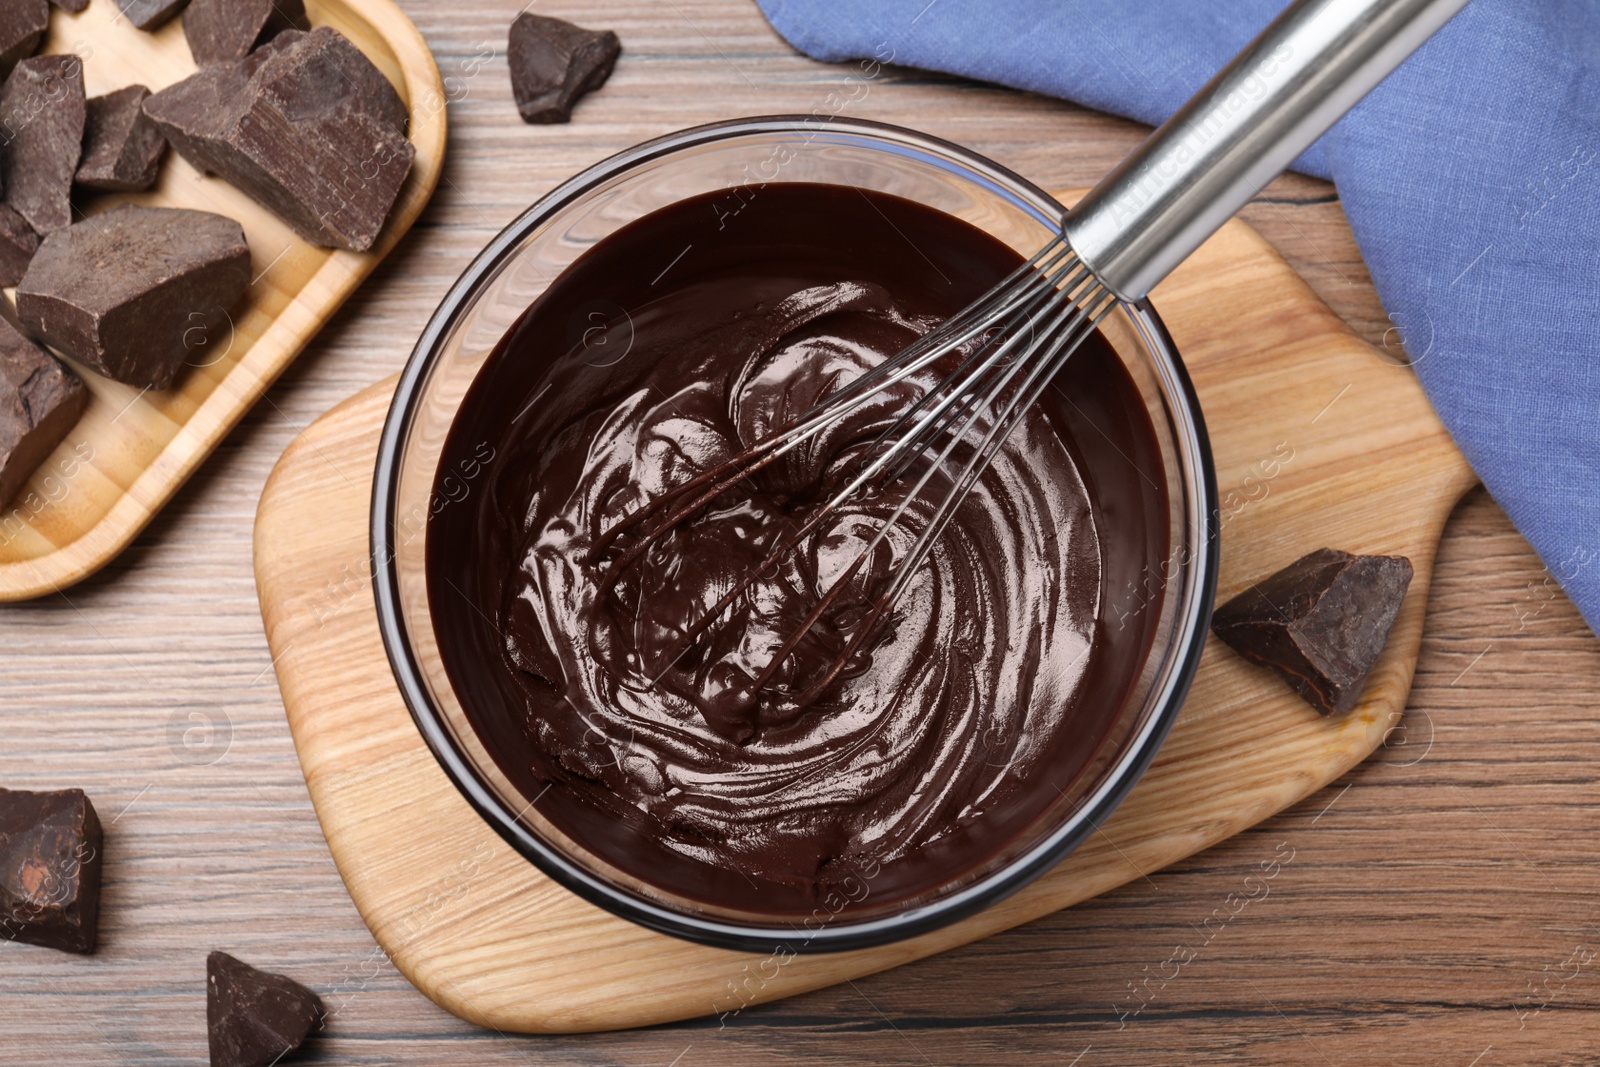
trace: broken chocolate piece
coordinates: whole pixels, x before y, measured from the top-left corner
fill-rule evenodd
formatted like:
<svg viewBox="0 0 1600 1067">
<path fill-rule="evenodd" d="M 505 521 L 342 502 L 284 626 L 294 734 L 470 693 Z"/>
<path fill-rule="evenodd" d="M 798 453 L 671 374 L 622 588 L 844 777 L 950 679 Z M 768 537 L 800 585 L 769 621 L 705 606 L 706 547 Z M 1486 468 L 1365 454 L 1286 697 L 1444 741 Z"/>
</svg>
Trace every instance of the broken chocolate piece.
<svg viewBox="0 0 1600 1067">
<path fill-rule="evenodd" d="M 243 230 L 233 219 L 198 211 L 129 205 L 92 217 L 45 238 L 15 293 L 20 318 L 48 343 L 87 366 L 120 382 L 157 389 L 170 387 L 189 355 L 214 346 L 218 354 L 205 357 L 207 362 L 220 358 L 232 341 L 230 312 L 251 283 L 250 257 Z"/>
<path fill-rule="evenodd" d="M 44 55 L 21 60 L 0 89 L 0 175 L 3 179 L 4 202 L 23 216 L 37 233 L 44 235 L 69 226 L 72 218 L 70 195 L 82 150 L 86 107 L 81 59 L 71 55 Z"/>
<path fill-rule="evenodd" d="M 133 85 L 87 101 L 83 156 L 74 179 L 80 186 L 115 191 L 145 190 L 155 184 L 167 143 L 160 131 L 143 112 L 143 101 L 151 94 L 144 86 Z"/>
<path fill-rule="evenodd" d="M 404 135 L 406 108 L 391 84 L 354 45 L 331 28 L 320 27 L 308 33 L 288 29 L 241 61 L 211 66 L 146 100 L 145 110 L 180 154 L 203 170 L 224 177 L 285 220 L 301 235 L 316 244 L 363 251 L 373 246 L 411 168 L 415 150 Z"/>
<path fill-rule="evenodd" d="M 11 318 L 8 304 L 0 315 L 0 509 L 9 505 L 34 471 L 69 433 L 87 406 L 89 395 L 82 379 L 23 334 Z"/>
<path fill-rule="evenodd" d="M 143 30 L 152 31 L 159 29 L 182 11 L 190 0 L 117 0 L 122 11 L 135 26 Z"/>
<path fill-rule="evenodd" d="M 0 789 L 0 940 L 13 940 L 76 953 L 93 953 L 96 943 L 103 846 L 102 829 L 91 802 L 80 789 L 41 793 Z"/>
<path fill-rule="evenodd" d="M 20 281 L 39 246 L 39 237 L 22 217 L 10 208 L 0 202 L 0 286 L 14 286 Z"/>
<path fill-rule="evenodd" d="M 48 27 L 49 7 L 46 0 L 0 0 L 0 77 L 6 76 L 19 61 L 32 55 L 37 49 Z"/>
<path fill-rule="evenodd" d="M 87 8 L 89 0 L 49 0 L 49 2 L 59 9 L 72 13 L 80 13 Z"/>
<path fill-rule="evenodd" d="M 1302 697 L 1325 714 L 1342 713 L 1356 706 L 1367 678 L 1384 647 L 1414 572 L 1406 557 L 1358 556 L 1325 547 L 1309 554 L 1243 592 L 1216 610 L 1211 629 L 1241 656 L 1282 676 Z"/>
<path fill-rule="evenodd" d="M 195 62 L 202 67 L 241 59 L 285 30 L 294 29 L 308 32 L 311 28 L 301 0 L 193 0 L 183 17 L 183 29 Z"/>
<path fill-rule="evenodd" d="M 290 978 L 258 970 L 221 951 L 212 951 L 207 958 L 207 1011 L 211 1067 L 269 1067 L 300 1046 L 325 1015 L 323 1004 L 318 995 Z"/>
<path fill-rule="evenodd" d="M 581 96 L 605 84 L 622 49 L 617 35 L 611 31 L 588 31 L 565 21 L 524 12 L 515 19 L 510 29 L 509 56 L 514 96 L 524 122 L 545 124 L 568 122 L 573 105 Z"/>
</svg>

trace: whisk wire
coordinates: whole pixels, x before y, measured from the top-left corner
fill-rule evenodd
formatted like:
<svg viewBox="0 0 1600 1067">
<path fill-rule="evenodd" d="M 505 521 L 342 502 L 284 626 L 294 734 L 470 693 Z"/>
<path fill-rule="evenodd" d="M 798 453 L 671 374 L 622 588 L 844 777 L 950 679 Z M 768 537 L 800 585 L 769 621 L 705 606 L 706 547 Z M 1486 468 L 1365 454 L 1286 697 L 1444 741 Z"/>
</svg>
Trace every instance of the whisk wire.
<svg viewBox="0 0 1600 1067">
<path fill-rule="evenodd" d="M 890 359 L 866 372 L 829 396 L 802 416 L 790 433 L 799 431 L 814 419 L 832 420 L 841 406 L 864 396 L 873 395 L 901 381 L 963 345 L 968 344 L 990 328 L 994 320 L 1005 316 L 1032 296 L 1048 287 L 1045 276 L 1066 257 L 1076 261 L 1076 256 L 1060 235 L 965 308 L 913 342 Z"/>
<path fill-rule="evenodd" d="M 829 613 L 964 441 L 972 448 L 906 554 L 896 561 L 827 670 L 788 697 L 800 705 L 811 702 L 847 667 L 906 590 L 965 497 L 997 456 L 1007 435 L 1116 301 L 1059 236 L 966 308 L 889 359 L 840 388 L 780 430 L 720 466 L 703 471 L 618 520 L 596 539 L 590 558 L 611 550 L 629 530 L 638 534 L 605 569 L 595 591 L 601 602 L 613 595 L 623 576 L 674 528 L 703 511 L 738 484 L 916 374 L 959 352 L 961 361 L 905 409 L 864 449 L 858 470 L 796 529 L 778 538 L 763 560 L 685 628 L 669 662 L 677 663 L 764 575 L 875 480 L 885 486 L 906 477 L 920 458 L 932 457 L 886 518 L 769 659 L 750 689 L 754 694 L 767 689 L 795 649 Z M 993 416 L 975 443 L 967 442 L 986 414 Z"/>
<path fill-rule="evenodd" d="M 1076 350 L 1116 303 L 1106 298 L 1097 309 L 1083 311 L 1073 317 L 1065 336 L 1054 344 L 1054 351 L 1047 357 L 1038 358 L 1023 383 L 1007 402 L 999 417 L 993 423 L 952 489 L 942 498 L 940 506 L 899 567 L 894 581 L 883 597 L 890 605 L 898 599 L 955 513 L 956 508 L 992 463 L 1016 423 L 1034 403 Z"/>
<path fill-rule="evenodd" d="M 755 444 L 730 463 L 701 472 L 625 516 L 601 534 L 591 550 L 595 555 L 608 550 L 618 537 L 694 491 L 712 486 L 657 528 L 680 522 L 705 506 L 743 478 L 767 466 L 861 406 L 872 397 L 926 367 L 960 345 L 968 343 L 990 326 L 971 328 L 966 324 L 974 318 L 989 324 L 997 314 L 1007 314 L 1046 283 L 1034 273 L 1041 266 L 1048 270 L 1064 258 L 1076 258 L 1059 236 L 967 308 L 899 352 L 896 356 L 863 374 L 807 411 L 790 427 Z M 1027 287 L 1018 292 L 1019 282 Z"/>
<path fill-rule="evenodd" d="M 1032 368 L 1018 391 L 1014 393 L 934 512 L 928 524 L 899 563 L 889 585 L 855 627 L 843 651 L 834 657 L 829 669 L 792 699 L 803 705 L 833 683 L 903 593 L 963 499 L 995 458 L 1016 418 L 1026 411 L 1111 304 L 1095 307 L 1095 293 L 1089 293 L 1090 307 L 1067 301 L 1043 333 L 1046 338 L 1062 335 L 1049 343 L 1052 350 L 1049 357 L 1010 361 L 994 387 L 976 395 L 960 427 L 949 434 L 943 447 L 865 545 L 773 655 L 752 686 L 756 692 L 765 689 L 806 634 L 811 631 L 848 587 L 851 580 L 876 552 L 963 440 L 991 401 L 1006 389 L 1014 377 L 1025 367 Z M 838 493 L 814 518 L 815 523 L 854 494 L 894 453 L 881 458 Z"/>
<path fill-rule="evenodd" d="M 944 435 L 965 410 L 1004 386 L 989 383 L 989 377 L 1008 365 L 1017 349 L 1031 345 L 1037 340 L 1038 317 L 1047 310 L 1045 305 L 1066 294 L 1070 301 L 1072 292 L 1089 276 L 1087 270 L 1080 268 L 1051 289 L 1018 314 L 1026 316 L 1019 328 L 985 355 L 981 348 L 968 357 L 959 368 L 921 398 L 874 442 L 874 449 L 890 447 L 900 455 L 901 461 L 886 473 L 885 482 L 891 482 L 903 476 L 917 457 Z M 1045 336 L 1059 324 L 1058 320 L 1046 328 Z M 908 434 L 904 430 L 914 419 L 916 425 Z M 967 365 L 975 362 L 978 366 L 969 370 Z"/>
</svg>

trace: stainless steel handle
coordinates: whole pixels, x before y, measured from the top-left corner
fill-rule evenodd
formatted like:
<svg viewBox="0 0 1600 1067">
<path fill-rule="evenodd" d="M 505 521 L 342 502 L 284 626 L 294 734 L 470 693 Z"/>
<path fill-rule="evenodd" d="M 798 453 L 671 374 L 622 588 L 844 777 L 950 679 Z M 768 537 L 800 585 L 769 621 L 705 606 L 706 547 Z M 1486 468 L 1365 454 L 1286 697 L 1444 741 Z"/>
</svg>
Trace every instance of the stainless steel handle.
<svg viewBox="0 0 1600 1067">
<path fill-rule="evenodd" d="M 1461 8 L 1468 0 L 1296 0 L 1206 85 L 1078 203 L 1063 223 L 1073 249 L 1109 289 L 1126 300 L 1140 299 Z"/>
</svg>

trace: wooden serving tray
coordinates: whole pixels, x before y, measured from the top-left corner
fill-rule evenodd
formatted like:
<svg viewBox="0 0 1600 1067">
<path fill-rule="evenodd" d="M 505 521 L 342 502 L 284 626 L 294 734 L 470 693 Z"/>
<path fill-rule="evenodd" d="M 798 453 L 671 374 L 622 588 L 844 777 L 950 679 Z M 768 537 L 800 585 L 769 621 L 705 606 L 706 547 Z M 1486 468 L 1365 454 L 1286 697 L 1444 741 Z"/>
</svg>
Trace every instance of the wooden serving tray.
<svg viewBox="0 0 1600 1067">
<path fill-rule="evenodd" d="M 291 444 L 264 489 L 255 532 L 256 570 L 264 620 L 298 753 L 319 818 L 348 889 L 383 950 L 421 991 L 460 1017 L 505 1031 L 586 1031 L 726 1013 L 916 960 L 1069 906 L 1214 844 L 1310 794 L 1368 756 L 1400 718 L 1415 664 L 1437 544 L 1451 507 L 1476 481 L 1407 368 L 1394 366 L 1346 328 L 1259 236 L 1237 220 L 1228 224 L 1158 290 L 1154 298 L 1193 375 L 1209 422 L 1222 498 L 1221 598 L 1319 546 L 1411 557 L 1416 577 L 1360 708 L 1343 718 L 1321 718 L 1272 675 L 1248 665 L 1212 639 L 1191 695 L 1153 767 L 1106 824 L 1056 868 L 1000 904 L 950 927 L 898 944 L 844 954 L 778 957 L 705 948 L 648 931 L 594 907 L 548 880 L 490 830 L 457 793 L 422 742 L 393 682 L 378 635 L 368 574 L 367 494 L 349 488 L 368 485 L 394 380 L 377 384 L 333 409 Z"/>
<path fill-rule="evenodd" d="M 306 0 L 312 25 L 332 25 L 358 46 L 391 80 L 410 109 L 409 136 L 416 149 L 415 164 L 376 247 L 366 254 L 314 247 L 253 200 L 220 178 L 207 177 L 170 151 L 158 187 L 146 193 L 94 196 L 91 212 L 125 201 L 208 210 L 240 221 L 250 243 L 254 279 L 243 305 L 233 313 L 231 336 L 210 338 L 171 391 L 152 392 L 117 383 L 73 364 L 92 393 L 86 414 L 0 517 L 0 602 L 38 596 L 78 582 L 112 560 L 148 523 L 408 229 L 439 182 L 448 126 L 442 80 L 427 45 L 410 20 L 389 0 Z M 90 97 L 137 82 L 157 91 L 196 70 L 177 19 L 152 35 L 139 30 L 121 16 L 116 0 L 94 0 L 77 16 L 52 8 L 51 31 L 41 51 L 80 55 Z"/>
</svg>

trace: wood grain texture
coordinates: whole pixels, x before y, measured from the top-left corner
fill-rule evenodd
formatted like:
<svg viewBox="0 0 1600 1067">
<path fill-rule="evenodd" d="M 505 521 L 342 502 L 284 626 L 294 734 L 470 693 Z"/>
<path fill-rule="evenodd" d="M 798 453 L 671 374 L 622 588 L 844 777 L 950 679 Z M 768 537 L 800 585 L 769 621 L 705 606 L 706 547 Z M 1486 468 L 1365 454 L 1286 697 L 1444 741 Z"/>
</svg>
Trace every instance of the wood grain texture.
<svg viewBox="0 0 1600 1067">
<path fill-rule="evenodd" d="M 1434 553 L 1450 509 L 1476 480 L 1407 370 L 1392 366 L 1336 318 L 1262 239 L 1237 221 L 1229 223 L 1155 292 L 1152 299 L 1181 351 L 1205 411 L 1223 499 L 1221 596 L 1227 597 L 1305 553 L 1324 546 L 1411 558 L 1417 575 L 1360 706 L 1348 716 L 1321 718 L 1279 682 L 1210 642 L 1191 693 L 1156 763 L 1122 806 L 1068 859 L 1006 901 L 951 927 L 896 945 L 831 955 L 743 954 L 695 946 L 618 920 L 552 883 L 501 841 L 456 792 L 427 750 L 388 674 L 368 579 L 368 492 L 349 493 L 343 471 L 371 471 L 393 381 L 378 384 L 336 408 L 290 444 L 263 493 L 255 533 L 256 566 L 266 632 L 302 766 L 336 863 L 360 911 L 390 960 L 428 996 L 463 1018 L 501 1030 L 556 1032 L 614 1029 L 711 1014 L 724 1018 L 758 1004 L 897 966 L 1033 919 L 1150 873 L 1244 829 L 1310 793 L 1369 755 L 1401 717 L 1419 643 Z M 1245 892 L 1270 888 L 1258 875 Z M 581 970 L 559 966 L 581 954 Z"/>
<path fill-rule="evenodd" d="M 331 25 L 355 43 L 389 77 L 410 109 L 409 137 L 418 153 L 378 243 L 367 253 L 320 248 L 302 239 L 274 215 L 220 178 L 205 176 L 171 151 L 158 184 L 151 192 L 92 198 L 94 212 L 128 201 L 212 211 L 240 221 L 250 244 L 253 280 L 242 305 L 233 310 L 227 329 L 197 340 L 189 364 L 173 390 L 149 391 L 115 382 L 72 363 L 89 387 L 91 400 L 83 417 L 0 517 L 0 601 L 34 597 L 72 585 L 102 567 L 129 543 L 199 466 L 413 223 L 438 183 L 447 133 L 444 87 L 428 47 L 412 23 L 387 0 L 315 0 L 306 6 L 313 25 Z M 90 97 L 136 83 L 158 92 L 196 69 L 178 21 L 153 34 L 137 30 L 122 16 L 115 0 L 96 0 L 76 16 L 55 10 L 43 50 L 81 56 Z"/>
<path fill-rule="evenodd" d="M 626 48 L 610 84 L 580 104 L 570 127 L 526 128 L 515 115 L 504 61 L 505 29 L 524 0 L 398 0 L 433 46 L 450 96 L 451 142 L 440 190 L 408 236 L 125 554 L 69 593 L 0 608 L 0 783 L 26 788 L 85 787 L 105 816 L 109 854 L 101 951 L 87 961 L 26 946 L 0 945 L 0 1062 L 157 1067 L 205 1064 L 204 953 L 215 947 L 312 984 L 336 1014 L 296 1062 L 429 1067 L 883 1065 L 1072 1064 L 1082 1067 L 1300 1064 L 1591 1065 L 1600 1042 L 1600 985 L 1591 966 L 1564 982 L 1558 972 L 1578 942 L 1596 945 L 1600 738 L 1600 645 L 1494 502 L 1474 489 L 1446 525 L 1403 730 L 1367 761 L 1283 813 L 1163 871 L 1003 934 L 900 968 L 714 1020 L 603 1034 L 529 1038 L 472 1026 L 430 1003 L 382 955 L 333 865 L 294 752 L 259 615 L 249 541 L 258 499 L 274 462 L 304 426 L 355 392 L 397 371 L 445 289 L 490 236 L 572 172 L 639 141 L 698 121 L 819 108 L 830 92 L 851 92 L 850 70 L 805 60 L 775 37 L 748 0 L 546 0 L 537 10 L 619 32 Z M 1146 135 L 1143 127 L 1044 98 L 912 71 L 889 70 L 845 113 L 913 126 L 970 146 L 1037 180 L 1088 184 Z M 1364 270 L 1331 186 L 1292 175 L 1272 183 L 1243 214 L 1371 345 L 1400 348 Z M 1164 986 L 1163 965 L 1284 844 L 1294 861 Z M 1124 56 L 1130 78 L 1148 57 Z M 1142 990 L 1145 1010 L 1121 1019 Z"/>
</svg>

